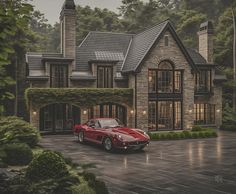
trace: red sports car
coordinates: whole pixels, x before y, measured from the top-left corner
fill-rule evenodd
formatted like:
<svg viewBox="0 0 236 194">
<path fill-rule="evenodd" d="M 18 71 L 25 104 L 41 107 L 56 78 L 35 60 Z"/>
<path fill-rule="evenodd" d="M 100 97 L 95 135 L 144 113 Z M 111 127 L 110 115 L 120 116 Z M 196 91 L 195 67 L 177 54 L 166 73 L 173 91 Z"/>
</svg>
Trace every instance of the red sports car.
<svg viewBox="0 0 236 194">
<path fill-rule="evenodd" d="M 149 144 L 149 140 L 150 140 L 149 136 L 143 131 L 139 129 L 133 129 L 125 127 L 123 127 L 121 123 L 118 119 L 108 118 L 99 118 L 97 119 L 92 119 L 85 123 L 86 124 L 79 125 L 75 125 L 74 129 L 74 133 L 78 138 L 78 140 L 81 144 L 85 141 L 87 141 L 102 145 L 103 145 L 106 151 L 110 151 L 116 148 L 121 149 L 128 150 L 126 149 L 141 150 Z"/>
</svg>

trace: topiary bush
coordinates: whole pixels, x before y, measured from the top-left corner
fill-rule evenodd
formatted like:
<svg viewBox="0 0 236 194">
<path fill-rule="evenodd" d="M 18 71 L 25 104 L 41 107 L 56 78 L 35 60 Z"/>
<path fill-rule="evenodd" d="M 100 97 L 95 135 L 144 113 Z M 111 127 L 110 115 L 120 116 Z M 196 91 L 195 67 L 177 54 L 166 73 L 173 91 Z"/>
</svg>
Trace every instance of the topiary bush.
<svg viewBox="0 0 236 194">
<path fill-rule="evenodd" d="M 29 165 L 26 171 L 26 178 L 30 180 L 35 181 L 53 178 L 59 178 L 68 174 L 68 172 L 65 161 L 61 156 L 56 153 L 52 151 L 43 151 L 34 157 L 32 161 Z"/>
<path fill-rule="evenodd" d="M 12 144 L 7 144 L 2 147 L 2 151 L 6 154 L 2 157 L 3 162 L 4 162 L 9 165 L 28 165 L 31 161 L 33 157 L 33 154 L 31 149 L 27 144 L 19 143 L 16 143 Z"/>
<path fill-rule="evenodd" d="M 0 142 L 1 144 L 12 143 L 17 143 L 15 142 L 21 143 L 25 143 L 32 147 L 33 147 L 38 143 L 40 135 L 39 134 L 38 130 L 25 121 L 20 118 L 16 117 L 1 117 L 0 120 Z"/>
</svg>

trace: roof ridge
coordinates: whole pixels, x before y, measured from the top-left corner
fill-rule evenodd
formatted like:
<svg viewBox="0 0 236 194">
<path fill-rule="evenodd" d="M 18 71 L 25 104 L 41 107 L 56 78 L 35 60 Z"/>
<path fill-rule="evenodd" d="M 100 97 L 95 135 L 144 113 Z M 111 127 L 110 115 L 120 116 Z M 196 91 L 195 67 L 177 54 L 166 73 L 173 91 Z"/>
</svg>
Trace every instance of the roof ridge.
<svg viewBox="0 0 236 194">
<path fill-rule="evenodd" d="M 169 18 L 157 24 L 151 25 L 153 26 L 148 27 L 140 32 L 134 35 L 136 36 L 144 33 L 151 30 L 156 27 L 162 25 L 164 23 L 170 23 L 170 22 Z"/>
<path fill-rule="evenodd" d="M 134 36 L 135 34 L 128 33 L 122 32 L 124 33 L 120 32 L 109 32 L 95 31 L 91 31 L 88 33 L 95 33 L 99 34 L 97 33 L 104 34 L 112 34 L 121 35 L 125 35 Z"/>
</svg>

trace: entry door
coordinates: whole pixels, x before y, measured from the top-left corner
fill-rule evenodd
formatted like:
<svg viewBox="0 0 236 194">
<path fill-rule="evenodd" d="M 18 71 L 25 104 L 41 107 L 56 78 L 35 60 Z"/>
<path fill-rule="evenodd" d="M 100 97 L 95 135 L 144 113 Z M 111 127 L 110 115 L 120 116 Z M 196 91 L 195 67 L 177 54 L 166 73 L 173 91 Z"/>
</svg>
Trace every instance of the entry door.
<svg viewBox="0 0 236 194">
<path fill-rule="evenodd" d="M 173 130 L 173 102 L 171 101 L 160 101 L 159 100 L 157 109 L 158 109 L 157 113 L 158 119 L 158 129 L 161 130 Z"/>
</svg>

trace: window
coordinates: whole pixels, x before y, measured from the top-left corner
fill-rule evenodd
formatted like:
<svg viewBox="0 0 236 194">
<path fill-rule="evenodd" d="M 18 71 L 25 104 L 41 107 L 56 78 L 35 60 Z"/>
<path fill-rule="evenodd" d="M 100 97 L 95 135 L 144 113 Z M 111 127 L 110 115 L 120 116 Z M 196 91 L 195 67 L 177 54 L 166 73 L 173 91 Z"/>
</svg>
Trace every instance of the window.
<svg viewBox="0 0 236 194">
<path fill-rule="evenodd" d="M 149 101 L 149 106 L 148 117 L 149 115 L 148 122 L 149 130 L 171 130 L 182 129 L 182 102 L 178 100 L 160 100 L 158 101 Z"/>
<path fill-rule="evenodd" d="M 113 86 L 113 69 L 112 67 L 98 66 L 97 73 L 97 87 L 100 88 L 112 88 Z"/>
<path fill-rule="evenodd" d="M 198 93 L 204 93 L 211 92 L 211 71 L 209 70 L 200 70 L 200 72 L 196 74 L 195 75 L 195 92 Z"/>
<path fill-rule="evenodd" d="M 51 69 L 50 82 L 50 86 L 54 88 L 59 88 L 68 87 L 68 69 L 66 65 L 51 65 Z"/>
<path fill-rule="evenodd" d="M 105 104 L 97 105 L 93 107 L 89 110 L 88 119 L 95 118 L 115 118 L 119 119 L 122 123 L 126 124 L 126 108 L 120 105 L 114 104 L 108 103 L 110 104 Z"/>
<path fill-rule="evenodd" d="M 169 62 L 164 61 L 159 64 L 159 68 L 157 69 L 150 69 L 148 72 L 149 92 L 150 93 L 181 93 L 182 91 L 182 71 L 180 70 L 174 70 L 172 66 Z"/>
<path fill-rule="evenodd" d="M 215 105 L 213 104 L 194 104 L 194 116 L 195 114 L 194 123 L 197 124 L 201 125 L 208 124 L 215 124 Z"/>
<path fill-rule="evenodd" d="M 165 40 L 164 38 L 165 42 L 165 46 L 169 46 L 169 36 L 167 35 L 165 35 Z"/>
</svg>

